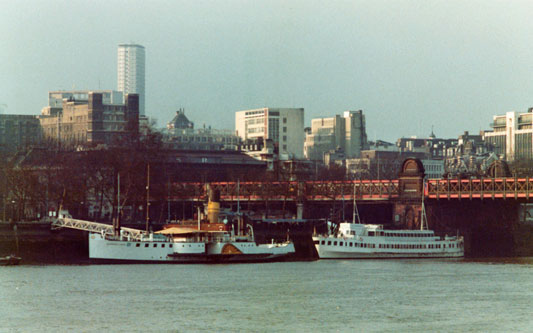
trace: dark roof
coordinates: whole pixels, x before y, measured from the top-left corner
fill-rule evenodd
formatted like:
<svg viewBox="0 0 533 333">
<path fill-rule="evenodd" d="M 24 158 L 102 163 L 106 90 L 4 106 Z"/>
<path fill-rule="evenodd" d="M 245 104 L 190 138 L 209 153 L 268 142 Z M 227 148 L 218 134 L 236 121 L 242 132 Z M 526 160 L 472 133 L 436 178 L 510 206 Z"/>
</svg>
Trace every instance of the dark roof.
<svg viewBox="0 0 533 333">
<path fill-rule="evenodd" d="M 194 123 L 188 120 L 189 119 L 185 116 L 184 111 L 180 110 L 178 110 L 177 112 L 176 110 L 176 115 L 169 123 L 169 125 L 173 128 L 177 129 L 181 129 L 194 128 Z"/>
</svg>

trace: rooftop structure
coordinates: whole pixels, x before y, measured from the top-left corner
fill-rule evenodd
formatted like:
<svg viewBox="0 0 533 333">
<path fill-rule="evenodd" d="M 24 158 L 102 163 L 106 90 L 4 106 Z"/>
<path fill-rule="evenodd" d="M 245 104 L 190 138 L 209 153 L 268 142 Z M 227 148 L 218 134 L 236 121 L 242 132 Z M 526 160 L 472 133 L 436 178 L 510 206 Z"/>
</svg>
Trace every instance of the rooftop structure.
<svg viewBox="0 0 533 333">
<path fill-rule="evenodd" d="M 210 150 L 214 151 L 219 150 L 237 150 L 241 139 L 231 130 L 225 130 L 211 129 L 211 127 L 206 127 L 198 129 L 194 129 L 194 123 L 187 118 L 183 109 L 176 111 L 176 116 L 167 124 L 167 128 L 164 134 L 163 138 L 166 146 L 171 149 L 186 150 Z"/>
</svg>

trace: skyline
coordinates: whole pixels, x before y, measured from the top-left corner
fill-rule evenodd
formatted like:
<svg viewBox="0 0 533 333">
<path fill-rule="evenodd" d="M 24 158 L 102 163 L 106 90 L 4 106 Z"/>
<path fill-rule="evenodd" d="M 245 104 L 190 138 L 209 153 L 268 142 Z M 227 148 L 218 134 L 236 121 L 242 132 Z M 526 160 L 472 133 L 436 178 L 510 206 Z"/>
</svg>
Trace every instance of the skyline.
<svg viewBox="0 0 533 333">
<path fill-rule="evenodd" d="M 323 7 L 319 1 L 274 1 L 266 3 L 243 1 L 150 2 L 122 1 L 103 2 L 31 1 L 20 3 L 0 1 L 0 50 L 0 104 L 7 104 L 4 113 L 38 114 L 47 103 L 48 91 L 78 89 L 117 89 L 117 48 L 119 44 L 133 42 L 146 47 L 146 115 L 157 119 L 159 127 L 165 126 L 179 108 L 185 108 L 187 116 L 200 127 L 204 124 L 217 128 L 234 129 L 235 111 L 264 107 L 303 107 L 305 111 L 305 126 L 310 126 L 312 118 L 329 117 L 347 110 L 364 110 L 369 140 L 380 139 L 388 141 L 410 136 L 427 137 L 433 125 L 437 137 L 456 137 L 466 131 L 488 130 L 493 116 L 510 111 L 526 112 L 533 103 L 533 82 L 528 78 L 533 74 L 532 51 L 528 47 L 533 38 L 528 32 L 533 28 L 528 16 L 533 4 L 526 1 L 503 3 L 495 1 L 444 2 L 406 1 L 335 1 Z"/>
</svg>

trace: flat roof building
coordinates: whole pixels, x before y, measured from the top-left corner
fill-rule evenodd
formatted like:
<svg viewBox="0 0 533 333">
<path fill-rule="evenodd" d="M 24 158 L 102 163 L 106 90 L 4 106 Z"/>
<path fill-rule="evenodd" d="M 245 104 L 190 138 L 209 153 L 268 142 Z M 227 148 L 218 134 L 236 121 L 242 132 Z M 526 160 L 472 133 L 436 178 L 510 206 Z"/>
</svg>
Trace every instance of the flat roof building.
<svg viewBox="0 0 533 333">
<path fill-rule="evenodd" d="M 261 108 L 236 112 L 236 134 L 243 140 L 263 138 L 265 140 L 271 139 L 278 152 L 277 159 L 285 160 L 290 159 L 303 159 L 304 129 L 304 108 Z"/>
<path fill-rule="evenodd" d="M 101 93 L 89 92 L 87 100 L 64 99 L 62 107 L 55 109 L 56 112 L 49 114 L 42 114 L 39 118 L 43 133 L 43 138 L 74 146 L 81 145 L 114 144 L 116 140 L 122 137 L 127 133 L 138 132 L 139 128 L 139 114 L 138 95 L 134 94 L 126 95 L 125 103 L 121 105 L 105 104 Z"/>
<path fill-rule="evenodd" d="M 10 153 L 27 148 L 32 145 L 39 143 L 41 138 L 41 130 L 38 117 L 34 115 L 2 114 L 0 114 L 0 152 L 6 152 Z"/>
<path fill-rule="evenodd" d="M 342 151 L 346 158 L 355 158 L 359 157 L 361 151 L 368 148 L 365 117 L 362 110 L 356 111 L 345 111 L 343 115 L 339 115 L 329 118 L 317 118 L 312 120 L 311 127 L 311 132 L 306 135 L 304 149 L 306 159 L 318 161 L 324 161 L 325 154 L 331 151 Z"/>
<path fill-rule="evenodd" d="M 493 130 L 484 132 L 484 140 L 493 147 L 495 153 L 507 161 L 524 160 L 533 160 L 533 108 L 529 108 L 527 113 L 508 112 L 504 115 L 497 115 L 493 116 L 493 122 L 491 126 Z"/>
</svg>

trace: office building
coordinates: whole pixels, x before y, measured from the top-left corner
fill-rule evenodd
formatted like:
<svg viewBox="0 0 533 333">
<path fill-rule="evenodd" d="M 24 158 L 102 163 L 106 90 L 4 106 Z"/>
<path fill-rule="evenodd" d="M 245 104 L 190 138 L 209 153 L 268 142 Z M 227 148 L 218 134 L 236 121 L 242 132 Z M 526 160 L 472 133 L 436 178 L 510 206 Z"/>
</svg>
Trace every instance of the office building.
<svg viewBox="0 0 533 333">
<path fill-rule="evenodd" d="M 504 115 L 494 115 L 492 125 L 493 131 L 484 131 L 484 141 L 491 145 L 495 153 L 503 159 L 509 162 L 517 160 L 533 160 L 533 108 L 530 108 L 527 113 L 508 112 Z"/>
<path fill-rule="evenodd" d="M 324 161 L 324 154 L 332 151 L 343 152 L 346 158 L 355 158 L 359 157 L 361 150 L 368 149 L 365 120 L 365 116 L 361 110 L 356 111 L 345 111 L 343 115 L 339 115 L 329 118 L 318 118 L 312 120 L 310 133 L 306 134 L 304 150 L 306 159 L 318 161 Z"/>
<path fill-rule="evenodd" d="M 137 44 L 120 44 L 118 47 L 118 62 L 117 66 L 118 72 L 118 76 L 117 80 L 118 84 L 118 90 L 125 94 L 138 94 L 139 98 L 139 114 L 144 117 L 145 113 L 145 47 Z"/>
<path fill-rule="evenodd" d="M 244 141 L 251 139 L 255 139 L 272 140 L 274 147 L 278 152 L 277 159 L 285 160 L 290 159 L 299 159 L 303 158 L 304 129 L 304 108 L 261 108 L 259 109 L 246 110 L 236 112 L 236 134 Z"/>
<path fill-rule="evenodd" d="M 3 152 L 10 153 L 25 149 L 31 146 L 39 143 L 41 136 L 41 131 L 39 121 L 37 117 L 33 115 L 3 114 L 0 114 L 0 153 Z"/>
<path fill-rule="evenodd" d="M 63 104 L 61 108 L 54 108 L 52 113 L 39 115 L 39 120 L 42 128 L 43 138 L 62 143 L 67 146 L 79 146 L 103 144 L 112 145 L 119 142 L 121 138 L 128 134 L 133 134 L 139 130 L 139 108 L 138 101 L 139 97 L 135 94 L 126 95 L 125 103 L 121 105 L 107 104 L 103 103 L 103 97 L 101 93 L 88 92 L 87 100 L 64 99 Z"/>
</svg>

